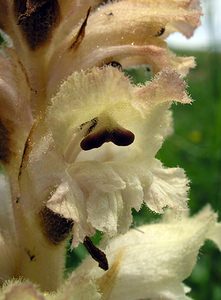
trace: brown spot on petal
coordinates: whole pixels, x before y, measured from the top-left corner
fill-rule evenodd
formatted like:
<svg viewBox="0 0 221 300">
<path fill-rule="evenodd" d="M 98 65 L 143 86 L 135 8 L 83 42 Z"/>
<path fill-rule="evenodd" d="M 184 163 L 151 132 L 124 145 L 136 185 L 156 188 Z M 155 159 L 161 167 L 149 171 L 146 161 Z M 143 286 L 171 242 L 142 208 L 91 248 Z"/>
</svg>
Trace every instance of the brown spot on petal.
<svg viewBox="0 0 221 300">
<path fill-rule="evenodd" d="M 165 31 L 165 27 L 162 27 L 155 35 L 155 37 L 159 37 L 159 36 L 163 35 L 163 34 Z"/>
<path fill-rule="evenodd" d="M 30 82 L 29 77 L 27 73 L 26 69 L 20 60 L 18 60 L 18 63 L 22 71 L 25 78 L 27 84 L 31 92 L 35 92 L 33 93 L 37 94 L 37 91 L 33 89 Z"/>
<path fill-rule="evenodd" d="M 10 134 L 11 136 L 11 131 L 10 127 L 6 125 L 6 123 L 1 120 L 0 121 L 0 161 L 6 164 L 9 163 L 12 154 L 11 147 L 11 141 Z"/>
<path fill-rule="evenodd" d="M 109 18 L 110 17 L 114 16 L 113 12 L 110 12 L 106 14 Z"/>
<path fill-rule="evenodd" d="M 120 127 L 121 128 L 116 128 L 112 130 L 106 130 L 106 129 L 95 132 L 88 135 L 81 141 L 80 145 L 82 149 L 86 151 L 91 149 L 98 148 L 104 144 L 106 142 L 113 142 L 115 145 L 120 146 L 127 146 L 133 143 L 135 137 L 133 133 L 130 131 Z"/>
<path fill-rule="evenodd" d="M 98 118 L 93 118 L 93 119 L 87 122 L 81 124 L 79 128 L 80 128 L 81 131 L 85 126 L 90 125 L 87 131 L 87 135 L 88 134 L 96 127 L 98 122 Z"/>
<path fill-rule="evenodd" d="M 18 25 L 20 26 L 27 41 L 31 49 L 34 50 L 39 47 L 43 44 L 50 39 L 53 30 L 58 22 L 60 18 L 60 10 L 59 5 L 57 0 L 14 0 L 14 4 L 15 16 L 16 16 Z"/>
<path fill-rule="evenodd" d="M 25 251 L 30 260 L 31 261 L 35 261 L 36 259 L 36 255 L 32 253 L 31 252 L 29 249 L 25 249 Z"/>
<path fill-rule="evenodd" d="M 85 29 L 87 25 L 88 18 L 91 10 L 91 7 L 90 7 L 87 12 L 87 14 L 77 34 L 73 43 L 71 44 L 70 49 L 70 50 L 77 49 L 83 40 L 83 39 L 85 35 Z"/>
<path fill-rule="evenodd" d="M 58 214 L 53 212 L 53 211 L 46 207 L 45 207 L 40 211 L 41 223 L 42 223 L 44 232 L 49 241 L 53 244 L 56 245 L 60 243 L 66 239 L 71 231 L 74 223 L 72 219 L 67 219 Z"/>
<path fill-rule="evenodd" d="M 111 66 L 111 67 L 119 69 L 121 72 L 123 70 L 122 66 L 119 62 L 115 61 L 112 61 L 110 62 L 105 65 L 110 66 Z"/>
<path fill-rule="evenodd" d="M 83 243 L 86 248 L 93 259 L 99 263 L 99 267 L 106 271 L 109 268 L 107 259 L 105 253 L 95 246 L 92 242 L 89 237 L 86 236 Z"/>
<path fill-rule="evenodd" d="M 24 146 L 22 157 L 21 163 L 19 169 L 19 173 L 18 178 L 20 178 L 22 173 L 22 171 L 27 165 L 29 157 L 29 155 L 31 152 L 33 144 L 32 139 L 33 141 L 33 136 L 34 130 L 37 126 L 38 122 L 37 120 L 33 125 L 30 131 Z"/>
</svg>

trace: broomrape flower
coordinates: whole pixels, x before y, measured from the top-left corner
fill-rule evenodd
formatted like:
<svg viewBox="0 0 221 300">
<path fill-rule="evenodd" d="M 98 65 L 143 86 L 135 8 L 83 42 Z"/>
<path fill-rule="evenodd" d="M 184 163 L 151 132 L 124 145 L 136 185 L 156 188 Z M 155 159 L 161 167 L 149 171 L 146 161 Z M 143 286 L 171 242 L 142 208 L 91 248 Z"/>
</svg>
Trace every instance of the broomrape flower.
<svg viewBox="0 0 221 300">
<path fill-rule="evenodd" d="M 19 176 L 20 194 L 16 204 L 17 210 L 21 215 L 21 221 L 25 231 L 20 233 L 25 251 L 30 251 L 36 258 L 39 251 L 39 236 L 37 241 L 33 240 L 33 228 L 39 228 L 42 239 L 58 246 L 66 238 L 70 230 L 73 230 L 73 241 L 74 245 L 91 235 L 98 229 L 110 235 L 127 231 L 131 223 L 131 208 L 140 209 L 143 201 L 153 210 L 157 212 L 163 212 L 163 208 L 167 206 L 181 210 L 186 209 L 187 180 L 182 170 L 178 168 L 166 169 L 154 157 L 161 145 L 164 138 L 171 129 L 171 116 L 168 110 L 171 98 L 184 103 L 190 101 L 184 90 L 184 84 L 175 72 L 167 70 L 163 71 L 150 83 L 145 86 L 139 87 L 133 86 L 123 74 L 114 68 L 102 68 L 85 72 L 75 73 L 64 82 L 45 114 L 35 125 L 28 139 L 30 153 L 25 153 Z M 25 252 L 24 259 L 30 261 L 29 255 Z M 126 154 L 124 148 L 119 146 L 127 146 Z M 58 109 L 60 102 L 63 106 Z M 30 192 L 32 197 L 30 202 Z"/>
<path fill-rule="evenodd" d="M 1 220 L 1 253 L 6 254 L 0 257 L 1 282 L 13 278 L 23 277 L 29 279 L 40 286 L 42 290 L 55 291 L 62 283 L 66 240 L 72 234 L 72 247 L 82 242 L 104 270 L 108 269 L 108 262 L 104 253 L 93 245 L 89 238 L 98 229 L 110 237 L 128 230 L 132 221 L 131 208 L 139 210 L 143 202 L 154 212 L 163 213 L 165 206 L 181 211 L 186 210 L 188 181 L 180 168 L 166 168 L 154 157 L 172 128 L 169 108 L 172 102 L 190 103 L 182 78 L 194 64 L 193 58 L 177 57 L 169 51 L 164 38 L 173 31 L 179 31 L 189 37 L 198 25 L 200 13 L 198 2 L 189 0 L 173 1 L 165 7 L 165 1 L 117 1 L 104 3 L 100 1 L 22 1 L 11 1 L 0 1 L 0 27 L 10 36 L 12 45 L 2 48 L 0 55 L 0 158 L 4 173 L 1 178 L 1 205 L 3 209 Z M 143 86 L 134 86 L 121 70 L 139 64 L 150 64 L 155 78 Z"/>
</svg>

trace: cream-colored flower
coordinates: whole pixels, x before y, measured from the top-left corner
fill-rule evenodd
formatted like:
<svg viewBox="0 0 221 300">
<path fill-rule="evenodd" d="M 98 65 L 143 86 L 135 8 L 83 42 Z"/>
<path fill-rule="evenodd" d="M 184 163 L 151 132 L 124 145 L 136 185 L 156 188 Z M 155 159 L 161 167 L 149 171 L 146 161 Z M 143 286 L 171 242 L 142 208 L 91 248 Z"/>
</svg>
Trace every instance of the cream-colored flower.
<svg viewBox="0 0 221 300">
<path fill-rule="evenodd" d="M 86 1 L 30 0 L 0 1 L 0 28 L 11 37 L 10 45 L 1 49 L 0 54 L 0 161 L 5 175 L 0 182 L 2 191 L 0 197 L 5 211 L 0 222 L 2 235 L 1 240 L 2 253 L 8 253 L 7 259 L 0 255 L 1 276 L 0 283 L 13 277 L 27 278 L 40 285 L 42 290 L 51 291 L 56 290 L 63 280 L 65 242 L 72 230 L 75 245 L 99 229 L 110 235 L 127 231 L 131 222 L 131 208 L 138 210 L 144 201 L 153 210 L 161 213 L 166 206 L 182 210 L 186 208 L 187 179 L 180 168 L 166 169 L 154 158 L 162 143 L 171 130 L 171 116 L 168 109 L 172 101 L 185 103 L 190 101 L 184 91 L 185 87 L 179 75 L 171 69 L 176 69 L 179 74 L 185 75 L 194 64 L 193 58 L 179 58 L 169 51 L 164 38 L 170 33 L 177 29 L 188 37 L 199 23 L 200 9 L 196 0 L 173 1 L 165 7 L 165 1 L 106 1 L 92 0 Z M 120 70 L 115 70 L 104 65 L 115 65 L 124 68 L 141 64 L 151 65 L 154 74 L 159 73 L 152 82 L 141 87 L 133 86 Z"/>
<path fill-rule="evenodd" d="M 86 299 L 101 300 L 130 300 L 147 299 L 156 300 L 160 299 L 165 300 L 185 300 L 190 299 L 186 294 L 191 290 L 181 282 L 190 275 L 196 263 L 200 247 L 202 246 L 206 239 L 210 239 L 216 242 L 216 243 L 221 250 L 221 236 L 220 232 L 221 228 L 220 224 L 216 223 L 217 215 L 208 207 L 192 218 L 188 217 L 173 218 L 156 224 L 147 225 L 131 230 L 127 233 L 108 242 L 105 250 L 110 264 L 110 269 L 106 272 L 99 269 L 91 258 L 87 258 L 70 277 L 63 287 L 56 293 L 51 295 L 49 294 L 42 295 L 29 283 L 12 282 L 2 291 L 1 300 L 23 299 L 44 300 L 44 299 L 57 300 L 88 300 Z"/>
<path fill-rule="evenodd" d="M 45 205 L 53 211 L 74 222 L 73 231 L 73 245 L 83 242 L 85 237 L 94 234 L 96 229 L 111 235 L 127 232 L 132 221 L 131 209 L 135 208 L 138 212 L 144 201 L 154 212 L 162 213 L 165 206 L 180 210 L 186 209 L 188 181 L 180 168 L 166 169 L 154 158 L 164 139 L 171 130 L 171 115 L 168 109 L 173 100 L 188 104 L 191 101 L 185 93 L 185 86 L 177 73 L 170 70 L 163 71 L 151 82 L 142 87 L 133 86 L 128 79 L 118 70 L 110 67 L 99 69 L 95 68 L 86 72 L 75 73 L 63 83 L 60 90 L 52 100 L 44 118 L 34 130 L 31 138 L 33 145 L 27 160 L 27 166 L 22 169 L 21 190 L 24 195 L 28 195 L 27 189 L 32 189 L 35 200 L 35 207 Z M 29 202 L 24 196 L 24 201 Z"/>
<path fill-rule="evenodd" d="M 77 245 L 79 241 L 84 242 L 85 237 L 93 235 L 96 229 L 103 231 L 109 236 L 126 232 L 132 222 L 131 209 L 139 210 L 144 201 L 155 212 L 162 213 L 165 206 L 180 210 L 186 209 L 188 182 L 183 171 L 178 168 L 166 169 L 154 158 L 165 137 L 171 132 L 171 114 L 168 109 L 173 101 L 184 103 L 190 103 L 189 99 L 185 92 L 185 86 L 182 80 L 175 71 L 167 69 L 161 72 L 150 82 L 140 87 L 132 85 L 127 77 L 117 69 L 106 67 L 73 73 L 63 84 L 43 115 L 35 122 L 28 139 L 19 171 L 19 196 L 13 204 L 16 227 L 16 239 L 11 241 L 18 250 L 17 257 L 19 266 L 13 265 L 14 272 L 18 268 L 22 275 L 39 283 L 39 270 L 45 265 L 46 251 L 51 252 L 50 243 L 57 250 L 50 257 L 51 270 L 62 269 L 62 255 L 60 262 L 56 261 L 57 252 L 62 253 L 64 242 L 73 229 L 73 245 Z M 60 279 L 55 280 L 49 284 L 50 276 L 46 274 L 40 282 L 44 289 L 54 289 Z M 38 228 L 38 233 L 33 234 L 33 228 Z M 32 259 L 41 261 L 33 265 Z"/>
</svg>

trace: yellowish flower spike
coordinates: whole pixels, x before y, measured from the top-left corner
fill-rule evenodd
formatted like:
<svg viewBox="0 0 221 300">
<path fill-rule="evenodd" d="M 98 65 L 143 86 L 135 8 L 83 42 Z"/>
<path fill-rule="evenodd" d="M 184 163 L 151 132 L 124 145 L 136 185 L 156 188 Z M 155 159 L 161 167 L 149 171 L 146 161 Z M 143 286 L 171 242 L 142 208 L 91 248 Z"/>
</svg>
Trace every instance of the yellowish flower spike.
<svg viewBox="0 0 221 300">
<path fill-rule="evenodd" d="M 116 1 L 103 3 L 103 1 L 51 1 L 47 0 L 41 1 L 32 0 L 28 1 L 10 0 L 0 2 L 0 28 L 9 34 L 12 40 L 12 48 L 3 48 L 4 54 L 0 53 L 0 75 L 2 79 L 0 86 L 0 126 L 1 134 L 0 159 L 10 174 L 10 180 L 13 185 L 13 198 L 19 197 L 19 189 L 17 179 L 27 139 L 33 123 L 33 115 L 35 119 L 44 110 L 51 98 L 57 91 L 61 82 L 75 70 L 86 69 L 95 65 L 100 66 L 117 60 L 125 67 L 143 64 L 151 65 L 154 73 L 168 66 L 176 69 L 180 74 L 186 74 L 194 63 L 192 58 L 175 57 L 167 48 L 164 38 L 172 31 L 171 27 L 178 29 L 186 35 L 190 35 L 195 27 L 199 24 L 200 8 L 195 1 L 190 0 L 182 1 L 172 1 L 170 5 L 165 7 L 165 1 Z M 182 24 L 183 28 L 189 24 L 191 28 L 188 34 L 176 24 Z M 15 112 L 6 118 L 6 111 Z"/>
<path fill-rule="evenodd" d="M 33 130 L 30 140 L 30 150 L 26 165 L 21 172 L 21 192 L 24 196 L 23 203 L 29 210 L 33 210 L 33 205 L 28 198 L 30 188 L 35 201 L 34 206 L 36 210 L 41 210 L 44 205 L 54 212 L 73 222 L 73 245 L 83 242 L 85 237 L 94 234 L 96 229 L 104 232 L 111 236 L 117 233 L 123 233 L 127 231 L 132 221 L 131 209 L 135 208 L 138 212 L 144 201 L 154 212 L 162 213 L 165 207 L 169 207 L 179 210 L 186 210 L 188 182 L 182 169 L 177 168 L 165 169 L 155 157 L 164 139 L 171 130 L 171 115 L 168 109 L 173 101 L 184 103 L 192 102 L 185 93 L 185 86 L 182 80 L 176 72 L 168 69 L 161 72 L 147 85 L 139 87 L 135 86 L 118 70 L 111 67 L 101 69 L 95 68 L 89 71 L 74 73 L 62 84 L 60 90 L 53 99 L 44 117 Z M 49 239 L 54 239 L 55 232 L 48 232 Z"/>
<path fill-rule="evenodd" d="M 185 75 L 194 64 L 193 58 L 176 56 L 168 50 L 165 39 L 172 32 L 177 30 L 189 37 L 199 23 L 200 9 L 197 0 L 170 1 L 165 7 L 165 0 L 146 1 L 56 0 L 0 0 L 0 29 L 10 36 L 8 46 L 0 48 L 0 160 L 4 173 L 0 179 L 0 200 L 2 209 L 0 223 L 0 253 L 0 284 L 12 278 L 29 279 L 44 291 L 56 291 L 63 281 L 65 247 L 67 238 L 73 233 L 73 245 L 83 242 L 95 258 L 107 269 L 105 258 L 101 263 L 98 256 L 106 257 L 91 244 L 89 238 L 98 229 L 110 236 L 126 232 L 131 224 L 131 208 L 139 210 L 143 202 L 155 212 L 163 213 L 165 206 L 181 211 L 186 210 L 188 182 L 183 171 L 178 168 L 165 169 L 154 157 L 171 129 L 171 115 L 169 108 L 172 101 L 187 103 L 191 102 L 185 92 L 185 85 L 178 74 Z M 155 78 L 149 83 L 140 87 L 132 85 L 129 79 L 123 75 L 122 69 L 143 64 L 151 65 Z M 29 299 L 42 298 L 29 283 L 27 289 Z M 12 297 L 19 292 L 24 299 L 26 291 L 17 287 L 5 297 Z M 110 68 L 105 65 L 116 66 L 121 70 Z M 94 289 L 94 299 L 100 295 Z M 93 281 L 87 290 L 95 287 Z M 74 291 L 80 293 L 80 287 Z"/>
<path fill-rule="evenodd" d="M 190 299 L 186 294 L 191 290 L 181 282 L 191 274 L 196 263 L 200 247 L 203 245 L 206 239 L 210 239 L 216 243 L 221 250 L 221 226 L 217 222 L 217 216 L 208 206 L 197 215 L 193 217 L 183 216 L 178 218 L 171 215 L 169 219 L 155 224 L 147 225 L 131 230 L 127 233 L 108 242 L 105 251 L 108 257 L 110 265 L 110 269 L 106 272 L 99 269 L 91 258 L 87 258 L 72 274 L 66 283 L 55 294 L 40 294 L 33 285 L 29 283 L 11 282 L 1 292 L 1 300 L 25 300 L 86 300 L 90 299 L 95 300 L 130 300 L 147 299 L 156 300 L 160 299 L 165 300 L 186 300 Z"/>
</svg>

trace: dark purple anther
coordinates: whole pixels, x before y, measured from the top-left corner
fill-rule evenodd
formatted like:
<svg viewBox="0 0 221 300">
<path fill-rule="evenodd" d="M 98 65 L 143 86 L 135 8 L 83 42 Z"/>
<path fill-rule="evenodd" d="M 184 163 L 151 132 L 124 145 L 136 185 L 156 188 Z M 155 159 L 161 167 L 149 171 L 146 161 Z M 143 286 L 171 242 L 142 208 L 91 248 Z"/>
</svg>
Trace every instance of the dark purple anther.
<svg viewBox="0 0 221 300">
<path fill-rule="evenodd" d="M 93 259 L 98 262 L 100 268 L 101 268 L 106 271 L 109 269 L 107 268 L 109 268 L 107 259 L 105 253 L 95 246 L 92 242 L 89 237 L 86 236 L 83 243 L 86 248 Z"/>
<path fill-rule="evenodd" d="M 133 142 L 135 138 L 134 134 L 130 131 L 122 128 L 116 128 L 109 131 L 110 130 L 101 130 L 94 133 L 92 133 L 88 135 L 81 141 L 80 145 L 82 149 L 86 151 L 91 149 L 98 148 L 104 144 L 106 142 L 113 142 L 115 145 L 120 146 L 127 146 L 133 143 Z"/>
<path fill-rule="evenodd" d="M 117 128 L 119 129 L 115 129 L 110 133 L 111 135 L 111 140 L 115 145 L 120 146 L 127 146 L 133 143 L 133 142 L 135 138 L 134 134 L 130 131 L 125 129 Z"/>
</svg>

